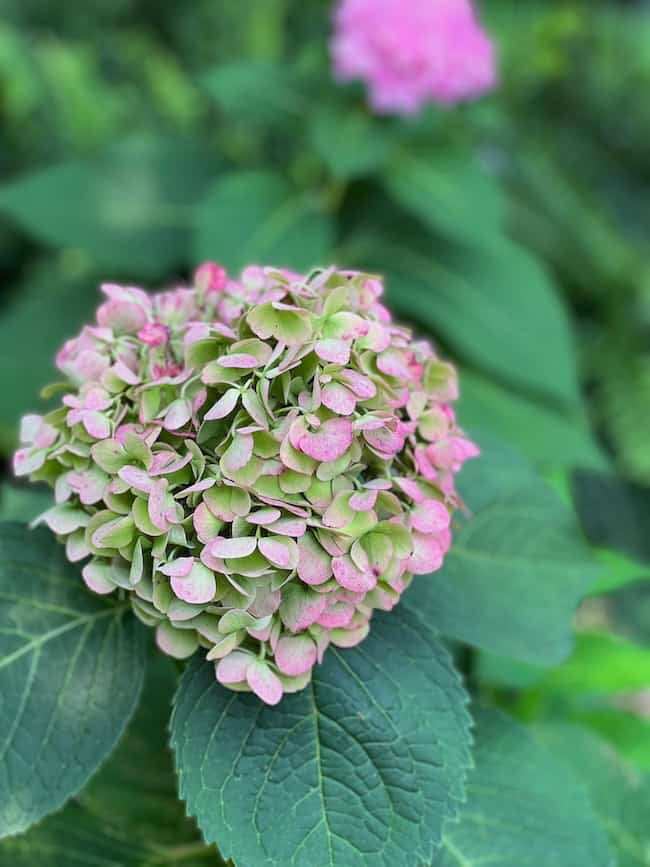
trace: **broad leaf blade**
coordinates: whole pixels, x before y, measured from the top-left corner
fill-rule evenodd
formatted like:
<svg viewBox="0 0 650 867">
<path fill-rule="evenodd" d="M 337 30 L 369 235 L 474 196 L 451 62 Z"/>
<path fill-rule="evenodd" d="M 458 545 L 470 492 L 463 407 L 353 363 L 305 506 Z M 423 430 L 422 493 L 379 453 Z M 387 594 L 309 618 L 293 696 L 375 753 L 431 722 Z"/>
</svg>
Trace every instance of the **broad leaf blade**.
<svg viewBox="0 0 650 867">
<path fill-rule="evenodd" d="M 333 227 L 330 219 L 310 196 L 293 190 L 282 177 L 268 172 L 235 172 L 221 177 L 211 188 L 196 213 L 195 255 L 197 259 L 216 259 L 234 273 L 250 263 L 260 263 L 297 269 L 307 269 L 328 263 L 333 237 Z"/>
<path fill-rule="evenodd" d="M 598 575 L 599 569 L 581 535 L 572 511 L 562 503 L 519 454 L 491 438 L 481 437 L 483 453 L 480 459 L 467 464 L 459 478 L 459 490 L 470 511 L 469 517 L 456 528 L 452 545 L 441 570 L 429 576 L 416 578 L 404 599 L 404 604 L 425 615 L 430 626 L 449 636 L 501 655 L 541 665 L 560 663 L 571 650 L 573 617 L 578 603 Z"/>
<path fill-rule="evenodd" d="M 36 238 L 48 244 L 64 248 L 81 248 L 101 263 L 147 276 L 158 276 L 186 260 L 188 252 L 191 206 L 200 196 L 211 173 L 211 163 L 202 150 L 194 145 L 171 139 L 149 139 L 131 138 L 110 147 L 99 159 L 92 161 L 70 160 L 26 176 L 0 188 L 0 210 L 14 219 Z"/>
<path fill-rule="evenodd" d="M 521 867 L 525 864 L 544 867 L 612 867 L 613 863 L 604 833 L 589 801 L 579 783 L 517 724 L 498 711 L 480 711 L 477 715 L 475 770 L 468 780 L 468 798 L 457 823 L 448 823 L 445 832 L 445 850 L 434 863 L 435 867 L 478 867 L 485 864 L 493 864 L 499 867 Z"/>
<path fill-rule="evenodd" d="M 650 777 L 636 772 L 620 758 L 609 745 L 587 729 L 577 725 L 557 723 L 550 723 L 535 727 L 535 734 L 564 766 L 571 770 L 585 786 L 602 824 L 609 836 L 612 848 L 617 855 L 617 867 L 647 867 L 650 863 Z"/>
<path fill-rule="evenodd" d="M 138 702 L 144 671 L 144 630 L 127 612 L 127 608 L 94 596 L 87 590 L 75 568 L 68 563 L 62 549 L 47 531 L 30 532 L 19 525 L 3 524 L 0 533 L 0 836 L 19 833 L 75 795 L 115 746 Z"/>
<path fill-rule="evenodd" d="M 499 236 L 504 216 L 504 199 L 498 184 L 469 154 L 462 156 L 438 151 L 430 152 L 402 151 L 390 162 L 384 174 L 384 185 L 395 201 L 434 230 L 451 239 L 472 244 L 480 244 Z"/>
<path fill-rule="evenodd" d="M 264 707 L 254 696 L 228 692 L 215 681 L 213 666 L 194 661 L 183 676 L 172 719 L 172 737 L 182 794 L 208 841 L 217 840 L 224 855 L 252 867 L 379 867 L 397 864 L 413 867 L 429 863 L 440 840 L 443 819 L 456 813 L 469 760 L 469 735 L 464 693 L 447 653 L 414 616 L 399 609 L 387 615 L 376 615 L 369 637 L 360 647 L 345 651 L 331 648 L 314 674 L 313 684 L 297 694 L 286 696 L 277 708 Z"/>
</svg>

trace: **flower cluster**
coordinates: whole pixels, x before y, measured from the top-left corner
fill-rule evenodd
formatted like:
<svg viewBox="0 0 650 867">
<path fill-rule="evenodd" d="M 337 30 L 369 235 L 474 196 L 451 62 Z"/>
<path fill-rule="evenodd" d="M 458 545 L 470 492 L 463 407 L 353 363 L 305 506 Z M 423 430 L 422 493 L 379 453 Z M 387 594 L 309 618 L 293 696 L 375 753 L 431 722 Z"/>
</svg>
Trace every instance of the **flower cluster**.
<svg viewBox="0 0 650 867">
<path fill-rule="evenodd" d="M 331 46 L 335 75 L 343 81 L 358 79 L 368 82 L 371 106 L 378 112 L 409 114 L 417 112 L 428 102 L 451 104 L 476 97 L 495 85 L 497 75 L 493 44 L 478 23 L 470 0 L 340 0 L 335 16 L 335 31 Z"/>
<path fill-rule="evenodd" d="M 373 609 L 391 610 L 414 576 L 438 570 L 450 543 L 450 514 L 458 504 L 453 474 L 479 450 L 459 431 L 450 403 L 458 396 L 455 369 L 437 358 L 428 342 L 412 340 L 409 330 L 394 324 L 379 300 L 383 284 L 373 276 L 331 268 L 303 275 L 252 265 L 236 281 L 211 262 L 196 271 L 195 285 L 151 296 L 140 289 L 107 284 L 95 324 L 64 345 L 56 362 L 68 378 L 60 407 L 47 415 L 24 418 L 14 471 L 52 484 L 57 503 L 40 518 L 64 541 L 70 561 L 86 561 L 81 573 L 91 591 L 128 596 L 139 619 L 156 628 L 158 646 L 173 657 L 186 658 L 201 645 L 215 662 L 217 679 L 234 690 L 252 690 L 268 704 L 304 686 L 329 644 L 349 648 L 365 638 Z"/>
</svg>

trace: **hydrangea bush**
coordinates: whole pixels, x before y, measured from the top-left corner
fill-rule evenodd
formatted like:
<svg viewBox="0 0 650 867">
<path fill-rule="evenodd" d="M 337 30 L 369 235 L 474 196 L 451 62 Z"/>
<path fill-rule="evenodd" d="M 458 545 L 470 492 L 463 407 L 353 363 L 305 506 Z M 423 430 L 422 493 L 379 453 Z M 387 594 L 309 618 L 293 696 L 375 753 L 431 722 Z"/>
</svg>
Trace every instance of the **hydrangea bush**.
<svg viewBox="0 0 650 867">
<path fill-rule="evenodd" d="M 138 288 L 106 284 L 95 322 L 62 347 L 56 363 L 68 380 L 49 389 L 63 391 L 62 406 L 45 416 L 25 417 L 14 471 L 52 484 L 57 503 L 39 518 L 65 543 L 68 559 L 83 562 L 82 577 L 94 593 L 128 595 L 138 618 L 155 629 L 158 647 L 175 658 L 189 657 L 200 646 L 215 663 L 217 680 L 234 690 L 251 690 L 270 705 L 305 686 L 329 645 L 352 647 L 366 638 L 374 609 L 391 610 L 414 577 L 437 571 L 451 542 L 451 514 L 459 505 L 453 476 L 479 449 L 459 430 L 451 404 L 458 395 L 454 367 L 438 358 L 429 342 L 414 340 L 410 330 L 394 323 L 380 300 L 383 283 L 375 276 L 330 268 L 305 275 L 253 265 L 233 280 L 214 262 L 198 268 L 193 286 L 150 295 Z"/>
<path fill-rule="evenodd" d="M 335 30 L 331 44 L 335 76 L 342 81 L 361 79 L 368 83 L 370 104 L 375 111 L 408 115 L 416 113 L 428 102 L 448 105 L 477 97 L 495 85 L 497 76 L 494 47 L 491 40 L 480 26 L 470 0 L 340 0 L 334 17 Z"/>
</svg>

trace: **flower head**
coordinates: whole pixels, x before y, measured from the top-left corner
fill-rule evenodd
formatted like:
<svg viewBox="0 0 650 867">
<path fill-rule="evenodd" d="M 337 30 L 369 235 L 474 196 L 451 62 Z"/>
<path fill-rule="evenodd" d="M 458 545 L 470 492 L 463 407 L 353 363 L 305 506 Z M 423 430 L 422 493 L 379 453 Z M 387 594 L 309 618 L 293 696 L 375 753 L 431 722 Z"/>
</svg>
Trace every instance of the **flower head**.
<svg viewBox="0 0 650 867">
<path fill-rule="evenodd" d="M 269 704 L 304 686 L 329 644 L 349 648 L 367 636 L 373 609 L 391 610 L 414 576 L 438 570 L 451 541 L 451 514 L 458 504 L 453 475 L 478 451 L 457 426 L 449 401 L 458 395 L 454 368 L 439 360 L 428 342 L 413 341 L 409 330 L 394 324 L 379 300 L 383 286 L 377 277 L 329 268 L 303 276 L 270 268 L 249 267 L 238 280 L 222 278 L 220 291 L 206 291 L 205 274 L 217 274 L 213 267 L 197 272 L 196 286 L 150 296 L 136 288 L 107 287 L 97 326 L 87 327 L 58 354 L 57 365 L 69 378 L 69 390 L 58 409 L 46 417 L 26 416 L 15 461 L 15 473 L 50 482 L 57 502 L 41 518 L 65 543 L 69 560 L 84 561 L 82 576 L 94 593 L 127 592 L 137 617 L 156 628 L 158 647 L 175 658 L 189 657 L 200 645 L 215 662 L 217 679 L 228 687 L 252 690 Z"/>
<path fill-rule="evenodd" d="M 470 0 L 340 0 L 335 16 L 335 31 L 331 44 L 335 75 L 342 81 L 361 79 L 368 83 L 370 103 L 375 111 L 388 113 L 409 114 L 417 113 L 428 101 L 446 105 L 474 98 L 495 85 L 497 75 L 493 44 L 478 22 Z"/>
</svg>

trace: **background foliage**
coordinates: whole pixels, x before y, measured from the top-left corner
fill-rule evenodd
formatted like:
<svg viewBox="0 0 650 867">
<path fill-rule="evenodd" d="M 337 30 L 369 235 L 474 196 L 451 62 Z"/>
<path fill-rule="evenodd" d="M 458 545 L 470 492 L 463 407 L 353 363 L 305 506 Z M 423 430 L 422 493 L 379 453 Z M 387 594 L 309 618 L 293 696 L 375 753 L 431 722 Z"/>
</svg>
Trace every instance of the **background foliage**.
<svg viewBox="0 0 650 867">
<path fill-rule="evenodd" d="M 368 115 L 360 87 L 337 88 L 330 79 L 326 48 L 330 7 L 324 0 L 198 0 L 189 10 L 179 3 L 103 0 L 78 8 L 36 0 L 4 0 L 0 36 L 0 448 L 10 454 L 21 413 L 38 408 L 37 389 L 52 378 L 53 353 L 93 312 L 101 279 L 149 284 L 182 282 L 202 258 L 215 258 L 233 270 L 254 259 L 299 267 L 329 262 L 385 272 L 390 302 L 401 317 L 432 337 L 462 368 L 461 422 L 484 444 L 485 460 L 465 470 L 463 492 L 476 517 L 461 529 L 444 569 L 412 605 L 449 637 L 475 701 L 500 705 L 518 724 L 493 711 L 479 712 L 477 767 L 460 823 L 445 833 L 444 867 L 485 858 L 477 827 L 512 822 L 522 804 L 539 808 L 561 838 L 567 814 L 578 846 L 563 862 L 548 860 L 548 845 L 535 856 L 537 865 L 602 863 L 583 845 L 596 814 L 622 867 L 650 864 L 650 698 L 650 548 L 646 537 L 650 510 L 650 253 L 648 234 L 650 109 L 643 97 L 650 83 L 650 10 L 646 3 L 580 0 L 550 3 L 497 0 L 484 5 L 484 16 L 501 49 L 502 86 L 479 103 L 445 112 L 432 109 L 410 122 Z M 145 701 L 120 749 L 79 798 L 28 834 L 0 845 L 0 864 L 88 865 L 88 849 L 103 853 L 97 864 L 143 865 L 219 863 L 178 807 L 172 769 L 159 763 L 175 671 L 160 661 L 149 675 Z M 43 496 L 11 484 L 7 476 L 0 490 L 2 518 L 27 520 L 43 509 Z M 504 864 L 520 865 L 536 843 L 510 836 L 489 841 Z M 578 614 L 574 654 L 566 661 L 572 608 L 592 588 Z M 498 804 L 481 781 L 501 792 L 514 775 L 523 790 Z M 561 805 L 552 793 L 550 763 L 568 778 Z"/>
</svg>

